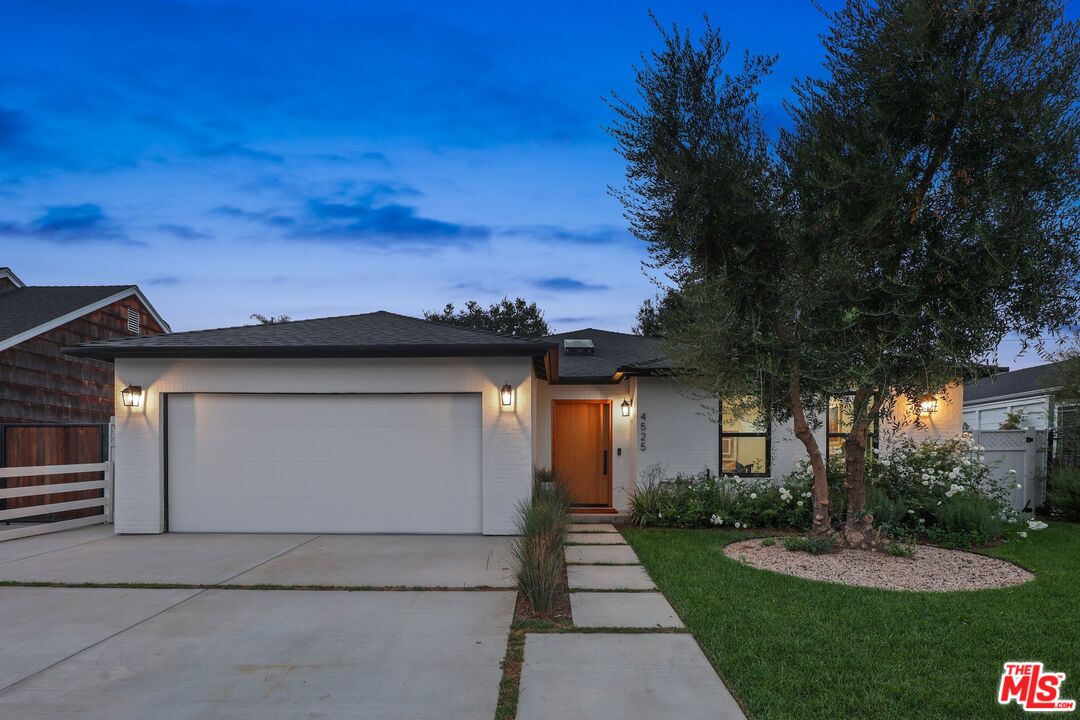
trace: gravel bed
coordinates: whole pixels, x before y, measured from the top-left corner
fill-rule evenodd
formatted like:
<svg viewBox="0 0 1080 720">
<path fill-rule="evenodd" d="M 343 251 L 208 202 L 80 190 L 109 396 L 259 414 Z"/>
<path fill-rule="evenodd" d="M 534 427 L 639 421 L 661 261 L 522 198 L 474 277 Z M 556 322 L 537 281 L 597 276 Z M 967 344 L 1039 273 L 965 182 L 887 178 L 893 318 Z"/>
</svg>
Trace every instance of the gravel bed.
<svg viewBox="0 0 1080 720">
<path fill-rule="evenodd" d="M 727 544 L 724 551 L 727 556 L 758 568 L 809 579 L 851 585 L 897 590 L 942 592 L 999 588 L 1022 584 L 1035 578 L 1033 574 L 1009 562 L 977 554 L 922 545 L 917 545 L 914 558 L 896 557 L 879 552 L 846 549 L 821 555 L 785 550 L 778 537 L 775 545 L 765 546 L 760 538 Z"/>
</svg>

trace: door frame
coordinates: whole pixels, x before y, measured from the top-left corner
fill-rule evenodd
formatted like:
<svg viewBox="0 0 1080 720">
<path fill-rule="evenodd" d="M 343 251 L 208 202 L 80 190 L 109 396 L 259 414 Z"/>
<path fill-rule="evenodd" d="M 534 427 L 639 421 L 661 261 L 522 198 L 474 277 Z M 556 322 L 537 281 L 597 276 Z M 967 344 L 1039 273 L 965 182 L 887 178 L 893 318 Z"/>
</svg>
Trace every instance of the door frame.
<svg viewBox="0 0 1080 720">
<path fill-rule="evenodd" d="M 606 508 L 613 508 L 614 465 L 613 438 L 613 401 L 609 399 L 553 399 L 551 417 L 551 465 L 553 472 L 556 467 L 556 459 L 557 415 L 556 406 L 560 404 L 576 405 L 599 405 L 606 406 L 605 411 L 607 415 L 607 429 L 606 448 L 609 460 L 608 471 L 608 481 L 606 486 L 607 500 Z M 594 505 L 575 505 L 572 507 L 597 507 Z"/>
</svg>

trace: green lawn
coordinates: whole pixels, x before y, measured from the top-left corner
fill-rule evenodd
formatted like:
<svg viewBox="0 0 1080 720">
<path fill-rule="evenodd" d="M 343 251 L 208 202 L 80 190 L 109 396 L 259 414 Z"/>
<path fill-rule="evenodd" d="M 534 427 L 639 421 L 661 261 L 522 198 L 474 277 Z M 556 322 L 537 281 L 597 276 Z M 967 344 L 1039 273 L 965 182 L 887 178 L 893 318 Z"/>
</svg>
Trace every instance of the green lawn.
<svg viewBox="0 0 1080 720">
<path fill-rule="evenodd" d="M 1014 705 L 1003 709 L 994 699 L 1003 663 L 1008 660 L 1042 660 L 1049 670 L 1067 673 L 1063 697 L 1080 700 L 1080 525 L 1058 523 L 1023 540 L 992 549 L 989 553 L 1021 564 L 1038 574 L 1035 581 L 1010 589 L 952 593 L 917 593 L 873 590 L 810 581 L 754 569 L 723 556 L 724 544 L 750 535 L 726 530 L 627 529 L 625 535 L 654 579 L 669 598 L 720 673 L 754 720 L 859 718 L 976 720 L 1027 715 Z"/>
</svg>

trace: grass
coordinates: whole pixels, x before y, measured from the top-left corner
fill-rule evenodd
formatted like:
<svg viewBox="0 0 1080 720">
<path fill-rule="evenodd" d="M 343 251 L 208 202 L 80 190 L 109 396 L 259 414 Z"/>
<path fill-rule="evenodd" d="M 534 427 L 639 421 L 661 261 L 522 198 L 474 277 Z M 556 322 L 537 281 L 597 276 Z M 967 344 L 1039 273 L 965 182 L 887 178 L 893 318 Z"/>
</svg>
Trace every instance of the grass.
<svg viewBox="0 0 1080 720">
<path fill-rule="evenodd" d="M 1003 662 L 1010 660 L 1040 660 L 1050 670 L 1067 674 L 1062 697 L 1080 699 L 1080 524 L 1055 523 L 1045 530 L 1029 533 L 1029 539 L 992 548 L 987 554 L 1017 563 L 1037 573 L 1035 581 L 1011 588 L 953 593 L 914 593 L 860 588 L 810 581 L 751 568 L 724 556 L 723 545 L 751 534 L 732 530 L 627 529 L 623 532 L 662 591 L 666 594 L 730 688 L 754 720 L 851 718 L 980 720 L 1026 717 L 1017 706 L 1000 707 L 994 699 Z"/>
</svg>

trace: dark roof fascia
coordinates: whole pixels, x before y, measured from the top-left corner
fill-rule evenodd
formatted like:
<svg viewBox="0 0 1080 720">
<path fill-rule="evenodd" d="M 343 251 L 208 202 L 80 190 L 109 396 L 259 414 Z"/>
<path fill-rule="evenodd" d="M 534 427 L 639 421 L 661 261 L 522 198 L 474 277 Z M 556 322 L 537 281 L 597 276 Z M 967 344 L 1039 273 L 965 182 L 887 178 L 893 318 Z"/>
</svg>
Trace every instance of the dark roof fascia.
<svg viewBox="0 0 1080 720">
<path fill-rule="evenodd" d="M 90 345 L 65 348 L 63 352 L 72 356 L 111 360 L 118 358 L 366 358 L 447 357 L 543 357 L 557 350 L 557 346 L 538 343 L 535 347 L 524 345 L 490 344 L 438 344 L 409 346 L 405 345 L 335 346 L 216 346 L 165 347 Z"/>
</svg>

